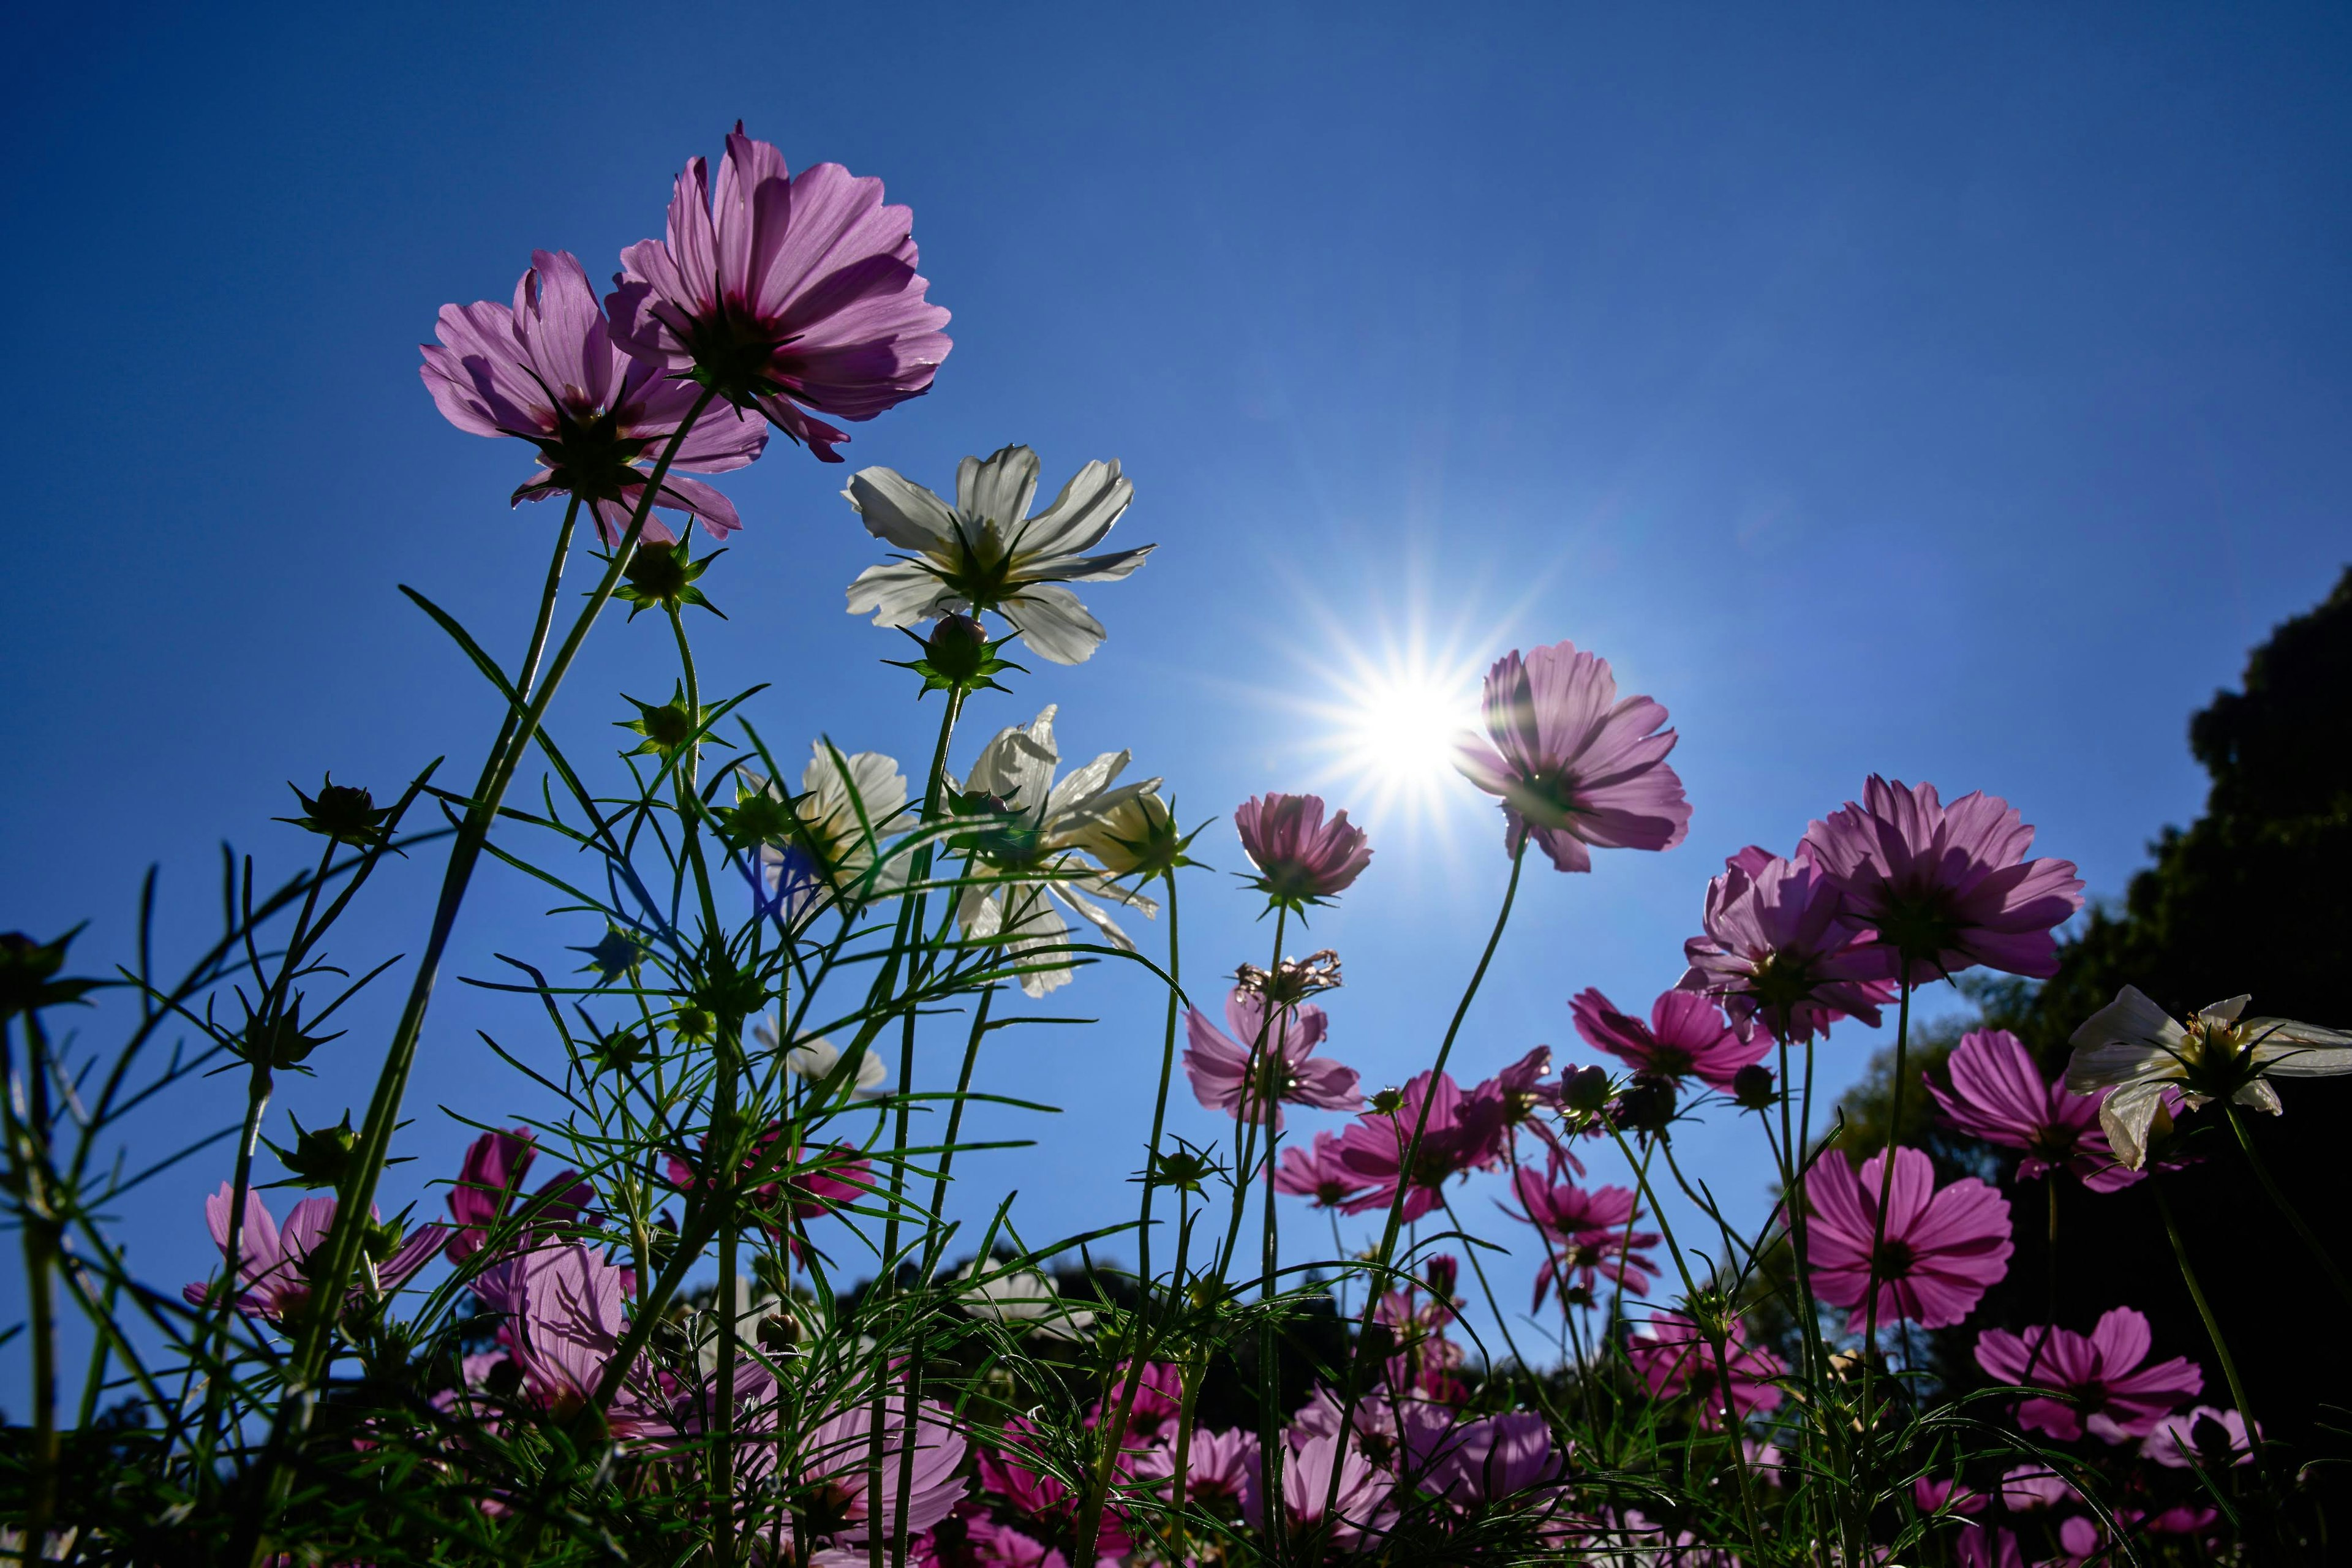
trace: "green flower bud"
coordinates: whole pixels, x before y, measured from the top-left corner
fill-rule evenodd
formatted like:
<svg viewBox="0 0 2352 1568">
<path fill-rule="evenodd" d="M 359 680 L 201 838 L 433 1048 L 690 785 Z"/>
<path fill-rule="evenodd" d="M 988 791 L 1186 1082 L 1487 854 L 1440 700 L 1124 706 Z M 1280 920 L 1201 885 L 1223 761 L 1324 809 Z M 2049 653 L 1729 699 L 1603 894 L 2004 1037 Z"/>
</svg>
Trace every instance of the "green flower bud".
<svg viewBox="0 0 2352 1568">
<path fill-rule="evenodd" d="M 362 847 L 381 842 L 384 835 L 383 824 L 391 814 L 389 808 L 374 808 L 371 792 L 362 787 L 334 784 L 329 773 L 316 797 L 309 796 L 289 782 L 289 788 L 296 794 L 305 814 L 300 817 L 277 819 L 328 837 L 334 841 Z"/>
</svg>

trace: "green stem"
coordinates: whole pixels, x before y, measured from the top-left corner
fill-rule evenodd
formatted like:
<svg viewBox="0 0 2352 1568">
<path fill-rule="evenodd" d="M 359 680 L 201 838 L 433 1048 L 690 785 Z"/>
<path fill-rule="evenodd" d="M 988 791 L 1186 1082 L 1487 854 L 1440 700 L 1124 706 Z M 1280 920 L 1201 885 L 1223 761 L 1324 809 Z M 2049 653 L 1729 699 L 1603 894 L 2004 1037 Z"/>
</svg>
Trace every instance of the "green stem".
<svg viewBox="0 0 2352 1568">
<path fill-rule="evenodd" d="M 28 1553 L 46 1558 L 47 1529 L 54 1515 L 60 1454 L 57 1420 L 58 1382 L 54 1276 L 60 1230 L 49 1181 L 48 1132 L 51 1122 L 48 1081 L 50 1069 L 47 1041 L 35 1014 L 24 1014 L 27 1049 L 25 1118 L 12 1142 L 22 1144 L 16 1156 L 22 1204 L 20 1220 L 28 1304 L 33 1415 L 24 1545 Z"/>
<path fill-rule="evenodd" d="M 2256 1422 L 2235 1363 L 2220 1325 L 2196 1274 L 2159 1176 L 2149 1183 L 2184 1282 L 2205 1327 L 2238 1411 L 2244 1425 L 2250 1447 L 2260 1454 Z"/>
<path fill-rule="evenodd" d="M 1852 1541 L 1853 1561 L 1860 1561 L 1867 1531 L 1871 1488 L 1875 1485 L 1876 1446 L 1873 1405 L 1880 1287 L 1879 1263 L 1884 1250 L 1888 1205 L 1897 1158 L 1907 1057 L 1908 1029 L 1912 987 L 1906 976 L 1900 987 L 1898 1034 L 1892 1082 L 1886 1141 L 1881 1154 L 1881 1184 L 1874 1217 L 1865 1305 L 1865 1330 L 1862 1349 L 1860 1417 L 1856 1459 L 1857 1479 Z M 1910 961 L 1907 953 L 1903 957 L 1906 969 Z"/>
<path fill-rule="evenodd" d="M 2352 1306 L 2352 1286 L 2326 1247 L 2272 1174 L 2255 1145 L 2242 1111 L 2234 1102 L 2223 1102 L 2227 1118 L 2260 1184 L 2330 1280 L 2347 1306 Z"/>
</svg>

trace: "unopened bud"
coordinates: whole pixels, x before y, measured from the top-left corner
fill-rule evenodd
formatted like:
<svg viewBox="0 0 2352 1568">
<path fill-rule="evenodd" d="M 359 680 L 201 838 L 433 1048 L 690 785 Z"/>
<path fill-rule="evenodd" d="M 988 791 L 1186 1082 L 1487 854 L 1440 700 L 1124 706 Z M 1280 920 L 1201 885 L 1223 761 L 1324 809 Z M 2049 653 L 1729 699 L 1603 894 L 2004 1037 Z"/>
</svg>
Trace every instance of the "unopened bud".
<svg viewBox="0 0 2352 1568">
<path fill-rule="evenodd" d="M 1640 1076 L 1620 1097 L 1616 1105 L 1619 1125 L 1651 1133 L 1663 1131 L 1673 1121 L 1676 1108 L 1676 1096 L 1672 1079 Z"/>
<path fill-rule="evenodd" d="M 1769 1109 L 1776 1100 L 1774 1076 L 1770 1070 L 1759 1064 L 1751 1064 L 1739 1069 L 1733 1079 L 1732 1093 L 1737 1103 L 1745 1109 L 1758 1110 Z"/>
<path fill-rule="evenodd" d="M 1606 1069 L 1595 1066 L 1577 1069 L 1564 1079 L 1561 1089 L 1563 1102 L 1572 1110 L 1586 1112 L 1598 1112 L 1606 1107 L 1611 1098 L 1611 1080 Z"/>
</svg>

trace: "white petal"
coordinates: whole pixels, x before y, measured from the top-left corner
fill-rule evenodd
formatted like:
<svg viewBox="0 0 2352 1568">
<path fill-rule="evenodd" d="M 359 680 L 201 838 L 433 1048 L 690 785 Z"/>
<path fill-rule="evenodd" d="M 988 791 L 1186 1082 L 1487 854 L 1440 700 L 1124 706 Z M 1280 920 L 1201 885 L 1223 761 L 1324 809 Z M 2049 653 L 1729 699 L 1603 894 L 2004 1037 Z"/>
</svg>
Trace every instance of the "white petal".
<svg viewBox="0 0 2352 1568">
<path fill-rule="evenodd" d="M 964 606 L 964 602 L 926 567 L 911 562 L 897 562 L 868 567 L 846 588 L 846 610 L 853 615 L 874 611 L 873 625 L 906 628 Z"/>
<path fill-rule="evenodd" d="M 1052 788 L 1047 803 L 1045 819 L 1050 824 L 1073 812 L 1094 809 L 1097 798 L 1131 760 L 1131 752 L 1124 750 L 1117 753 L 1105 752 L 1070 773 Z"/>
<path fill-rule="evenodd" d="M 2251 994 L 2242 994 L 2200 1009 L 2200 1016 L 2210 1024 L 2227 1024 L 2236 1020 L 2251 998 Z"/>
<path fill-rule="evenodd" d="M 1119 580 L 1132 574 L 1156 548 L 1156 544 L 1096 556 L 1064 555 L 1034 560 L 1024 557 L 1018 566 L 1019 576 L 1028 581 L 1097 582 Z"/>
<path fill-rule="evenodd" d="M 2239 1089 L 2231 1098 L 2234 1102 L 2274 1115 L 2283 1115 L 2284 1106 L 2274 1088 L 2263 1079 L 2257 1079 Z"/>
<path fill-rule="evenodd" d="M 1025 643 L 1043 658 L 1058 664 L 1074 665 L 1086 661 L 1107 637 L 1107 631 L 1088 611 L 1072 590 L 1055 584 L 1041 584 L 1024 587 L 998 608 L 1020 631 Z"/>
<path fill-rule="evenodd" d="M 966 456 L 959 466 L 957 508 L 969 518 L 996 522 L 1008 537 L 1025 517 L 1035 490 L 1039 468 L 1037 454 L 1025 446 L 1006 446 L 985 459 Z"/>
<path fill-rule="evenodd" d="M 2253 1046 L 2255 1058 L 2266 1075 L 2294 1077 L 2336 1076 L 2352 1072 L 2352 1033 L 2284 1019 L 2257 1016 L 2242 1026 Z"/>
<path fill-rule="evenodd" d="M 902 548 L 914 551 L 926 551 L 955 537 L 953 510 L 936 494 L 889 468 L 876 466 L 857 472 L 844 493 L 859 514 L 871 533 Z"/>
<path fill-rule="evenodd" d="M 1116 923 L 1106 910 L 1079 895 L 1069 882 L 1051 883 L 1053 891 L 1097 930 L 1107 941 L 1122 952 L 1134 952 L 1137 946 Z"/>
<path fill-rule="evenodd" d="M 2161 1085 L 2150 1083 L 2120 1089 L 2101 1103 L 2100 1123 L 2119 1162 L 2129 1168 L 2138 1170 L 2145 1163 L 2148 1129 L 2164 1096 Z"/>
<path fill-rule="evenodd" d="M 1054 503 L 1022 529 L 1017 554 L 1022 560 L 1075 555 L 1091 548 L 1104 537 L 1130 503 L 1134 489 L 1116 461 L 1086 463 L 1063 488 Z"/>
</svg>

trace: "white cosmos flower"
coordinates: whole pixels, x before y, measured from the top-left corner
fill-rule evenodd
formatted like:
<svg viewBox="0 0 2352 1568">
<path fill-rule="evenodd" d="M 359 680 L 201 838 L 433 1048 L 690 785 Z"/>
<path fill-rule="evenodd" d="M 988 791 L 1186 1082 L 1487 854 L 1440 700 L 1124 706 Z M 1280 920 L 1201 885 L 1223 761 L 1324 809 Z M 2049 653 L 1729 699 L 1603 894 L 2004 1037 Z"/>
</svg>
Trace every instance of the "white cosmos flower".
<svg viewBox="0 0 2352 1568">
<path fill-rule="evenodd" d="M 841 753 L 819 739 L 802 776 L 802 793 L 791 802 L 796 827 L 793 842 L 761 848 L 761 865 L 770 893 L 782 900 L 788 918 L 798 920 L 827 894 L 862 890 L 861 881 L 873 870 L 873 894 L 893 891 L 905 880 L 902 865 L 895 859 L 874 870 L 882 837 L 908 826 L 908 785 L 896 761 L 882 752 Z M 777 794 L 772 781 L 747 772 L 738 784 L 738 800 Z"/>
<path fill-rule="evenodd" d="M 1033 449 L 1012 445 L 983 459 L 966 457 L 959 467 L 956 506 L 887 468 L 869 468 L 856 474 L 845 494 L 872 533 L 911 554 L 863 572 L 846 592 L 850 613 L 873 612 L 876 625 L 906 628 L 949 613 L 992 610 L 1012 623 L 1041 658 L 1068 666 L 1085 661 L 1108 635 L 1066 583 L 1112 581 L 1132 574 L 1153 545 L 1087 557 L 1128 507 L 1134 489 L 1116 462 L 1090 461 L 1069 480 L 1049 508 L 1033 518 L 1026 515 L 1036 488 L 1039 462 Z"/>
<path fill-rule="evenodd" d="M 1060 1297 L 1052 1280 L 1035 1269 L 1017 1269 L 984 1278 L 974 1278 L 992 1267 L 987 1260 L 977 1259 L 962 1274 L 967 1282 L 961 1294 L 961 1304 L 972 1315 L 1003 1323 L 1029 1326 L 1030 1332 L 1048 1338 L 1076 1340 L 1093 1324 L 1095 1315 L 1090 1310 L 1074 1307 Z"/>
<path fill-rule="evenodd" d="M 811 1084 L 821 1083 L 835 1072 L 842 1058 L 841 1050 L 823 1037 L 807 1037 L 782 1054 L 787 1071 Z M 869 1047 L 860 1060 L 853 1092 L 860 1097 L 874 1095 L 887 1078 L 887 1068 L 878 1051 Z M 763 1016 L 753 1026 L 754 1038 L 772 1053 L 779 1047 L 779 1033 L 773 1020 Z"/>
<path fill-rule="evenodd" d="M 2242 994 L 2206 1007 L 2183 1025 L 2136 988 L 2126 984 L 2113 1002 L 2075 1030 L 2065 1085 L 2077 1094 L 2114 1088 L 2100 1108 L 2101 1125 L 2119 1160 L 2135 1170 L 2144 1165 L 2149 1125 L 2168 1093 L 2179 1092 L 2189 1110 L 2219 1098 L 2277 1115 L 2284 1108 L 2269 1078 L 2352 1074 L 2352 1033 L 2273 1017 L 2239 1018 L 2251 996 Z"/>
<path fill-rule="evenodd" d="M 1070 927 L 1056 906 L 1058 900 L 1092 925 L 1114 946 L 1131 952 L 1135 945 L 1088 893 L 1156 917 L 1156 903 L 1139 891 L 1121 887 L 1081 848 L 1104 818 L 1158 787 L 1159 778 L 1112 787 L 1130 759 L 1130 752 L 1103 753 L 1055 783 L 1059 758 L 1052 727 L 1056 707 L 1048 705 L 1029 726 L 1005 728 L 984 747 L 963 784 L 964 795 L 987 797 L 994 805 L 967 838 L 976 873 L 994 879 L 965 889 L 957 908 L 958 923 L 969 937 L 982 939 L 1007 935 L 1001 950 L 1009 960 L 1063 947 L 1070 939 Z M 1076 966 L 1066 964 L 1022 974 L 1022 989 L 1033 998 L 1070 982 Z"/>
</svg>

